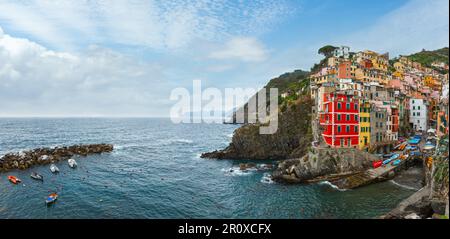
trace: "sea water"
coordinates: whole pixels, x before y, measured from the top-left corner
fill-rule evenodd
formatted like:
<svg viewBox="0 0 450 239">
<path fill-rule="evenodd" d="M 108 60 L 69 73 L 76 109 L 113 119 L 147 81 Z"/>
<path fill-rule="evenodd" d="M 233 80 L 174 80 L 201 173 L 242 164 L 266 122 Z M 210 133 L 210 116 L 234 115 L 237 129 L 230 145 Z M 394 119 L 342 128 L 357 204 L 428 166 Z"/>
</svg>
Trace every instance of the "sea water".
<svg viewBox="0 0 450 239">
<path fill-rule="evenodd" d="M 239 126 L 226 124 L 174 124 L 168 119 L 142 118 L 2 118 L 0 122 L 0 156 L 6 153 L 37 148 L 79 144 L 102 143 L 114 144 L 114 152 L 75 158 L 78 164 L 77 169 L 71 169 L 65 160 L 56 164 L 62 172 L 53 175 L 47 166 L 38 166 L 22 171 L 13 171 L 6 173 L 0 173 L 0 218 L 372 218 L 387 212 L 415 191 L 410 187 L 403 187 L 390 181 L 352 190 L 340 191 L 325 183 L 306 185 L 287 185 L 274 182 L 270 179 L 270 171 L 251 170 L 239 171 L 239 164 L 245 161 L 201 159 L 201 153 L 224 148 L 230 143 L 232 133 Z M 46 196 L 55 190 L 60 196 L 54 205 L 47 207 L 45 201 Z M 7 175 L 15 175 L 22 179 L 22 184 L 14 185 L 7 180 Z M 34 181 L 29 176 L 34 171 L 44 175 L 44 182 Z M 251 161 L 258 164 L 276 163 L 268 161 Z"/>
</svg>

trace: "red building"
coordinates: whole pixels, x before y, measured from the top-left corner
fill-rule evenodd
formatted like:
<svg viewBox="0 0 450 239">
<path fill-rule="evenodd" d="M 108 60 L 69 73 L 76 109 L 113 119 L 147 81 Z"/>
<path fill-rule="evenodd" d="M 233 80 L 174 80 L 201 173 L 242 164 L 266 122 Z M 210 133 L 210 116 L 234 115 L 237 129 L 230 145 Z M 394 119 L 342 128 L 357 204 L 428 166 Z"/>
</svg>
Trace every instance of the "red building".
<svg viewBox="0 0 450 239">
<path fill-rule="evenodd" d="M 324 111 L 320 113 L 320 123 L 322 130 L 322 136 L 327 145 L 334 147 L 358 147 L 359 141 L 359 109 L 358 100 L 354 99 L 353 95 L 351 95 L 340 93 L 325 93 L 323 97 L 323 107 Z"/>
<path fill-rule="evenodd" d="M 365 59 L 367 60 L 362 60 L 364 61 L 360 64 L 365 68 L 368 69 L 373 68 L 373 64 L 371 60 Z"/>
</svg>

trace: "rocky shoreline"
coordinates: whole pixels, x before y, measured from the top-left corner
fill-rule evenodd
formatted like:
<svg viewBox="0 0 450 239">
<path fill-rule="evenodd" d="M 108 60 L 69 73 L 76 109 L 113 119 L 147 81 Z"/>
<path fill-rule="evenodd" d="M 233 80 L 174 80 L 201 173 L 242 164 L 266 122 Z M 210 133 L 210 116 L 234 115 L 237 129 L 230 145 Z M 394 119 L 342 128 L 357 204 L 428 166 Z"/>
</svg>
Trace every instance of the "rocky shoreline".
<svg viewBox="0 0 450 239">
<path fill-rule="evenodd" d="M 287 183 L 309 183 L 321 181 L 333 181 L 356 174 L 365 170 L 372 166 L 372 162 L 377 160 L 377 157 L 369 153 L 351 148 L 334 149 L 328 148 L 310 148 L 307 154 L 300 158 L 290 159 L 282 161 L 275 170 L 272 175 L 275 181 Z"/>
<path fill-rule="evenodd" d="M 15 153 L 10 153 L 6 154 L 0 158 L 0 172 L 7 172 L 15 169 L 24 170 L 36 165 L 44 165 L 57 162 L 61 160 L 69 159 L 71 157 L 75 155 L 86 156 L 93 154 L 98 154 L 107 152 L 111 152 L 114 148 L 112 144 L 90 144 L 88 145 L 78 145 L 68 146 L 49 148 L 39 148 L 31 150 L 23 151 Z"/>
</svg>

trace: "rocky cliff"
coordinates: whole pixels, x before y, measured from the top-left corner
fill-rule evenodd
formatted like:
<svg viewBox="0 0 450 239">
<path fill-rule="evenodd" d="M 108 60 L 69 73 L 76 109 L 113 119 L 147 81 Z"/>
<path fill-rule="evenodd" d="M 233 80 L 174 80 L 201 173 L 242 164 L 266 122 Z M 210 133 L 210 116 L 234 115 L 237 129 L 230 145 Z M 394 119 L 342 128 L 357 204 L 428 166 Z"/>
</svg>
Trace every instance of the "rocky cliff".
<svg viewBox="0 0 450 239">
<path fill-rule="evenodd" d="M 307 149 L 311 143 L 311 128 L 310 126 L 312 102 L 309 95 L 304 95 L 295 101 L 289 104 L 284 111 L 279 113 L 278 131 L 274 134 L 268 135 L 259 134 L 259 124 L 246 124 L 239 128 L 235 131 L 230 145 L 225 149 L 203 154 L 201 158 L 232 159 L 284 159 L 288 158 L 299 157 L 305 154 Z"/>
<path fill-rule="evenodd" d="M 296 70 L 292 72 L 285 73 L 277 77 L 272 79 L 265 85 L 267 101 L 268 106 L 270 102 L 269 89 L 274 88 L 278 89 L 279 94 L 286 93 L 290 94 L 292 98 L 296 100 L 299 92 L 307 93 L 309 84 L 309 76 L 310 72 L 301 70 Z M 258 112 L 249 112 L 248 103 L 239 108 L 233 113 L 231 121 L 226 123 L 248 123 L 248 115 L 255 114 Z M 244 122 L 237 122 L 236 115 L 237 112 L 244 113 Z M 249 101 L 254 100 L 255 102 L 259 102 L 255 94 Z M 279 96 L 279 103 L 282 107 L 284 99 Z"/>
</svg>

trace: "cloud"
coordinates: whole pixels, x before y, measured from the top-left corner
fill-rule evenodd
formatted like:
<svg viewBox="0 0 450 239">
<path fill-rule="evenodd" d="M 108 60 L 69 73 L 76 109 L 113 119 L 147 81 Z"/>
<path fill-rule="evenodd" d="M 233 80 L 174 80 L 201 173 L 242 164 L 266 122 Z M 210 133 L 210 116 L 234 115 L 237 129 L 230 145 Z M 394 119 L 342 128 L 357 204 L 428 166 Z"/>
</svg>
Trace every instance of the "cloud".
<svg viewBox="0 0 450 239">
<path fill-rule="evenodd" d="M 423 0 L 411 0 L 403 6 L 387 14 L 379 19 L 375 24 L 348 36 L 341 40 L 341 43 L 345 42 L 355 48 L 360 50 L 369 48 L 381 52 L 389 51 L 393 55 L 406 54 L 423 49 L 436 49 L 449 45 L 449 24 L 448 20 L 449 14 L 449 0 L 435 0 L 431 1 Z"/>
<path fill-rule="evenodd" d="M 208 56 L 213 59 L 226 60 L 230 59 L 231 60 L 240 60 L 246 62 L 257 62 L 264 61 L 267 57 L 268 53 L 262 43 L 257 40 L 253 38 L 245 37 L 236 37 L 229 40 L 221 50 L 214 51 Z"/>
<path fill-rule="evenodd" d="M 185 0 L 163 1 L 150 0 L 146 1 L 118 1 L 99 0 L 95 1 L 85 0 L 76 1 L 66 0 L 55 1 L 45 0 L 31 0 L 29 1 L 1 1 L 0 6 L 0 23 L 10 31 L 13 30 L 30 36 L 43 44 L 59 49 L 68 49 L 90 44 L 119 44 L 142 47 L 160 50 L 174 50 L 187 47 L 191 44 L 195 44 L 196 40 L 220 41 L 234 35 L 258 35 L 270 29 L 292 11 L 285 0 L 226 1 L 222 0 Z"/>
<path fill-rule="evenodd" d="M 206 69 L 207 70 L 211 72 L 217 73 L 221 73 L 232 69 L 235 67 L 233 65 L 229 65 L 225 64 L 227 65 L 215 65 L 211 66 Z"/>
<path fill-rule="evenodd" d="M 92 46 L 82 54 L 52 51 L 38 44 L 26 39 L 16 38 L 4 33 L 0 35 L 0 115 L 107 115 L 165 115 L 163 108 L 167 108 L 167 93 L 171 84 L 165 84 L 164 67 L 159 64 L 153 63 L 139 62 L 117 52 L 97 46 Z"/>
</svg>

